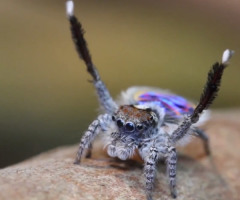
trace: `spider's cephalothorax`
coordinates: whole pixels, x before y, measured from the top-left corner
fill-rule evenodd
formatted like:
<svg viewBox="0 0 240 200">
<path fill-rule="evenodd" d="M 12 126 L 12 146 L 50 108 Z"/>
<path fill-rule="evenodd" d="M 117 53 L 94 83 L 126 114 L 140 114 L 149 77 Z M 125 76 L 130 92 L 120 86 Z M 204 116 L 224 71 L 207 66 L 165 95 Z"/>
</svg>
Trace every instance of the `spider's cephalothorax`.
<svg viewBox="0 0 240 200">
<path fill-rule="evenodd" d="M 66 4 L 68 20 L 70 21 L 73 40 L 80 58 L 84 61 L 91 76 L 98 95 L 99 101 L 105 112 L 97 117 L 89 126 L 87 130 L 81 139 L 75 162 L 79 164 L 83 155 L 84 151 L 88 150 L 87 156 L 90 157 L 91 153 L 92 142 L 99 133 L 103 133 L 108 154 L 113 157 L 117 157 L 123 160 L 130 158 L 137 149 L 144 162 L 145 187 L 147 199 L 151 200 L 156 170 L 156 164 L 159 159 L 165 159 L 167 168 L 167 173 L 171 194 L 174 199 L 177 195 L 176 190 L 176 176 L 177 154 L 175 148 L 179 142 L 185 139 L 190 135 L 195 135 L 203 140 L 205 147 L 206 153 L 209 154 L 208 139 L 207 135 L 198 127 L 199 123 L 204 119 L 203 115 L 206 114 L 206 110 L 213 102 L 219 90 L 220 85 L 223 72 L 228 64 L 229 60 L 233 53 L 231 50 L 225 50 L 223 54 L 221 63 L 215 63 L 208 74 L 208 78 L 198 104 L 196 106 L 184 98 L 177 95 L 160 89 L 148 87 L 132 87 L 122 94 L 122 103 L 118 104 L 114 101 L 105 85 L 102 81 L 93 63 L 85 40 L 83 36 L 83 31 L 81 25 L 73 13 L 73 2 L 68 0 Z"/>
<path fill-rule="evenodd" d="M 112 115 L 112 119 L 116 126 L 116 130 L 112 132 L 108 140 L 107 147 L 107 151 L 110 157 L 117 157 L 122 160 L 126 160 L 128 158 L 132 156 L 135 151 L 144 140 L 151 138 L 154 133 L 154 130 L 158 122 L 158 118 L 155 112 L 150 109 L 140 109 L 132 105 L 124 105 L 119 107 L 119 109 Z"/>
<path fill-rule="evenodd" d="M 155 127 L 158 121 L 157 115 L 150 109 L 140 109 L 136 107 L 133 105 L 122 105 L 118 110 L 112 117 L 113 122 L 115 120 L 120 132 L 124 134 L 131 135 L 137 138 L 144 137 L 144 132 L 148 131 L 151 128 Z"/>
</svg>

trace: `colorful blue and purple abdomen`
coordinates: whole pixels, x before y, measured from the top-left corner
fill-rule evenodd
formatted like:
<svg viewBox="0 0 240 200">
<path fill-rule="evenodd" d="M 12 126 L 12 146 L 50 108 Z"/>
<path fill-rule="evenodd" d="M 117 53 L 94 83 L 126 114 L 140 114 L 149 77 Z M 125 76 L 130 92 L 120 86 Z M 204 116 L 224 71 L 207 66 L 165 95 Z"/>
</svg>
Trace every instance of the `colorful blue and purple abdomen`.
<svg viewBox="0 0 240 200">
<path fill-rule="evenodd" d="M 139 93 L 137 94 L 139 95 L 135 95 L 135 100 L 139 103 L 137 104 L 143 105 L 150 102 L 160 106 L 166 109 L 166 112 L 172 113 L 174 115 L 178 116 L 186 114 L 190 114 L 193 112 L 195 105 L 184 98 L 180 96 L 174 94 L 162 93 L 158 92 L 148 91 L 149 92 Z"/>
</svg>

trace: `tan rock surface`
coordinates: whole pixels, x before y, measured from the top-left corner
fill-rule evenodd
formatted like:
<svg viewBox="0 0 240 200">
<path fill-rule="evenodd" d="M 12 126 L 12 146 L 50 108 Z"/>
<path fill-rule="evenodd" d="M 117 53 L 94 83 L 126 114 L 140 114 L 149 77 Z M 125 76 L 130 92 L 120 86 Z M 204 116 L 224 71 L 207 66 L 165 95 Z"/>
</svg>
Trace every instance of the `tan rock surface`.
<svg viewBox="0 0 240 200">
<path fill-rule="evenodd" d="M 98 145 L 96 145 L 93 154 L 93 159 L 84 159 L 81 165 L 73 165 L 74 155 L 78 146 L 67 147 L 63 147 L 47 152 L 28 160 L 10 167 L 0 170 L 0 200 L 22 199 L 48 200 L 71 200 L 75 199 L 82 200 L 144 200 L 144 180 L 142 172 L 142 164 L 135 161 L 124 162 L 115 160 L 106 156 Z M 206 126 L 206 128 L 211 140 L 212 157 L 205 157 L 200 139 L 196 139 L 189 145 L 185 148 L 180 150 L 178 166 L 178 179 L 177 183 L 178 195 L 178 200 L 211 200 L 240 199 L 240 111 L 233 111 L 227 111 L 215 112 L 212 119 Z M 154 194 L 154 199 L 171 199 L 165 174 L 165 166 L 160 163 L 157 175 L 156 187 Z"/>
</svg>

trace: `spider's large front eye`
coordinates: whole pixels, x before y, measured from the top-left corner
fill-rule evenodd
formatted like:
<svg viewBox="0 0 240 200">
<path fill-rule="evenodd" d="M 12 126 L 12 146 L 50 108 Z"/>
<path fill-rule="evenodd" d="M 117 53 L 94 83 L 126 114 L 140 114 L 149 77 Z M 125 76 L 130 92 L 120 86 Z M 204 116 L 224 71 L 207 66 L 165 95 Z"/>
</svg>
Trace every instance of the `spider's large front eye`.
<svg viewBox="0 0 240 200">
<path fill-rule="evenodd" d="M 117 121 L 117 125 L 119 128 L 123 127 L 124 123 L 123 120 L 119 119 Z"/>
<path fill-rule="evenodd" d="M 134 131 L 135 127 L 133 123 L 131 122 L 126 123 L 126 127 L 125 125 L 127 131 L 131 132 Z"/>
</svg>

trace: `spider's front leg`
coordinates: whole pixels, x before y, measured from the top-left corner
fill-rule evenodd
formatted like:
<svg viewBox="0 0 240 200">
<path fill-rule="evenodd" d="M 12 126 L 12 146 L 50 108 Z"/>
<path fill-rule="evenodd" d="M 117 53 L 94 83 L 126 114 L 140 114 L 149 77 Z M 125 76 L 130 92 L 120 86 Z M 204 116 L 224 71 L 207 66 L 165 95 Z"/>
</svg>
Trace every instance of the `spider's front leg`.
<svg viewBox="0 0 240 200">
<path fill-rule="evenodd" d="M 144 160 L 144 172 L 146 184 L 145 186 L 146 192 L 147 200 L 152 200 L 152 194 L 154 186 L 154 182 L 156 174 L 156 166 L 158 159 L 158 153 L 159 155 L 158 149 L 154 146 L 153 145 L 150 149 L 149 153 L 145 159 Z"/>
<path fill-rule="evenodd" d="M 74 6 L 73 1 L 70 0 L 66 2 L 66 10 L 69 21 L 70 22 L 72 37 L 74 43 L 79 56 L 85 63 L 87 68 L 87 70 L 90 74 L 92 76 L 94 85 L 97 92 L 100 103 L 107 113 L 111 114 L 116 110 L 118 106 L 117 105 L 114 101 L 105 85 L 101 79 L 97 70 L 94 65 L 92 61 L 92 59 L 87 46 L 87 43 L 84 37 L 84 31 L 81 24 L 78 20 L 74 15 Z"/>
<path fill-rule="evenodd" d="M 81 160 L 84 150 L 89 148 L 90 147 L 92 142 L 96 136 L 97 136 L 100 131 L 106 131 L 108 128 L 110 123 L 112 122 L 111 115 L 107 114 L 103 114 L 105 115 L 101 115 L 89 125 L 88 129 L 82 137 L 81 139 L 74 164 L 79 164 Z"/>
<path fill-rule="evenodd" d="M 177 160 L 177 156 L 176 149 L 173 147 L 169 147 L 168 149 L 168 153 L 166 161 L 167 169 L 167 175 L 168 175 L 170 191 L 173 198 L 175 198 L 177 197 L 176 186 L 176 172 Z"/>
</svg>

